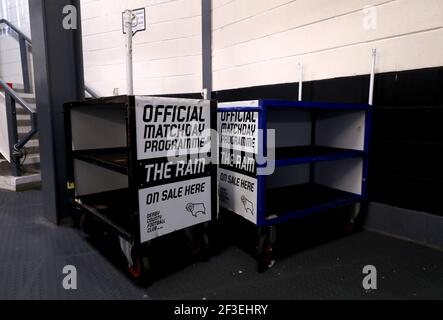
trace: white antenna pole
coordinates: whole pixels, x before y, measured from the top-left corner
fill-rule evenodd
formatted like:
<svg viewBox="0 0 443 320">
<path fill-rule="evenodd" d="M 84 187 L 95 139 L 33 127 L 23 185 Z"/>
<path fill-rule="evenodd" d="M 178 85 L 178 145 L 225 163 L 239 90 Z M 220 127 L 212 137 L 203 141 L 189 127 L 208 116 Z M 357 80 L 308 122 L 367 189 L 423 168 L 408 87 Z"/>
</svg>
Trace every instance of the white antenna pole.
<svg viewBox="0 0 443 320">
<path fill-rule="evenodd" d="M 373 105 L 374 88 L 375 76 L 376 59 L 377 55 L 377 49 L 373 49 L 372 52 L 372 63 L 370 80 L 369 97 L 369 105 Z"/>
<path fill-rule="evenodd" d="M 133 43 L 132 45 L 133 32 L 132 28 L 133 24 L 133 14 L 131 10 L 128 9 L 124 11 L 124 24 L 126 32 L 126 36 L 125 40 L 126 44 L 126 60 L 127 82 L 127 91 L 128 95 L 134 95 L 133 82 Z"/>
<path fill-rule="evenodd" d="M 298 97 L 298 101 L 302 101 L 303 95 L 303 64 L 301 63 L 298 64 L 299 72 L 299 88 Z"/>
</svg>

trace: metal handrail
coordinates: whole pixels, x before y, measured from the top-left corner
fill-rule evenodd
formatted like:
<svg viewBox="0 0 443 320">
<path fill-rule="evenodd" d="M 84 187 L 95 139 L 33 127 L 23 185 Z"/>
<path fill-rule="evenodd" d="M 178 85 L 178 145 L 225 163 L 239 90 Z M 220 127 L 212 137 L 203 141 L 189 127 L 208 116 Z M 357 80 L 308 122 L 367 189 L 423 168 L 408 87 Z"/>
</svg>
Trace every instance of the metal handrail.
<svg viewBox="0 0 443 320">
<path fill-rule="evenodd" d="M 36 110 L 28 105 L 9 85 L 2 80 L 0 78 L 0 85 L 5 91 L 8 94 L 13 97 L 15 101 L 19 103 L 29 114 L 35 114 L 36 112 Z"/>
<path fill-rule="evenodd" d="M 32 43 L 31 39 L 20 30 L 16 27 L 10 22 L 7 20 L 3 18 L 1 19 L 0 20 L 0 24 L 5 24 L 9 27 L 20 36 L 24 38 L 24 39 L 30 47 L 32 47 Z"/>
<path fill-rule="evenodd" d="M 85 92 L 89 94 L 92 98 L 97 98 L 99 97 L 97 93 L 89 87 L 86 84 L 85 87 Z"/>
<path fill-rule="evenodd" d="M 36 110 L 28 105 L 7 83 L 0 79 L 0 85 L 4 91 L 5 95 L 7 121 L 8 129 L 8 134 L 10 149 L 11 169 L 13 176 L 21 176 L 21 165 L 20 161 L 23 155 L 22 151 L 23 147 L 27 144 L 38 131 L 38 123 Z M 25 111 L 30 114 L 31 120 L 31 130 L 19 139 L 16 112 L 16 103 L 22 106 Z"/>
<path fill-rule="evenodd" d="M 29 71 L 29 63 L 27 57 L 27 50 L 26 45 L 32 48 L 32 40 L 25 34 L 5 18 L 0 19 L 0 24 L 5 24 L 15 32 L 19 37 L 20 48 L 23 78 L 25 88 L 25 92 L 29 93 L 31 89 L 31 85 Z M 98 94 L 92 89 L 85 85 L 85 92 L 89 94 L 94 98 L 99 98 Z"/>
<path fill-rule="evenodd" d="M 38 131 L 37 112 L 34 108 L 32 108 L 4 81 L 0 79 L 0 86 L 4 88 L 6 102 L 9 142 L 10 147 L 11 169 L 13 176 L 21 176 L 21 167 L 20 160 L 23 154 L 22 150 L 26 145 Z M 32 50 L 32 42 L 30 38 L 6 19 L 0 19 L 0 24 L 5 24 L 17 34 L 20 50 L 24 88 L 25 93 L 31 93 L 31 82 L 29 69 L 28 48 Z M 16 107 L 16 103 L 22 106 L 25 111 L 31 116 L 31 130 L 19 139 L 17 126 Z M 85 91 L 94 98 L 98 98 L 98 95 L 91 89 L 85 85 Z"/>
<path fill-rule="evenodd" d="M 21 63 L 22 69 L 22 73 L 24 88 L 25 93 L 30 93 L 32 90 L 31 83 L 31 79 L 29 65 L 28 52 L 29 54 L 28 48 L 32 48 L 31 39 L 27 36 L 20 30 L 7 20 L 5 19 L 0 19 L 0 24 L 5 24 L 11 29 L 18 35 L 18 39 L 20 50 Z"/>
</svg>

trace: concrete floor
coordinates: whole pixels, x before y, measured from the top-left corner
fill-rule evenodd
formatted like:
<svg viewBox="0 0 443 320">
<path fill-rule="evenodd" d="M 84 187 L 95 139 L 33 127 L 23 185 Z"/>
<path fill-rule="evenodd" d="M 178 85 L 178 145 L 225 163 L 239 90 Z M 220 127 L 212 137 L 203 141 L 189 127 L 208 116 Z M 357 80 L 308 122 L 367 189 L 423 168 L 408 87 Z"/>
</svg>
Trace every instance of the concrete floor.
<svg viewBox="0 0 443 320">
<path fill-rule="evenodd" d="M 115 249 L 102 241 L 88 237 L 78 230 L 66 227 L 54 227 L 42 217 L 42 202 L 40 190 L 19 193 L 0 192 L 0 299 L 209 299 L 409 299 L 443 299 L 443 252 L 407 242 L 364 231 L 345 237 L 330 234 L 319 240 L 324 232 L 319 227 L 299 245 L 300 239 L 293 238 L 293 245 L 287 246 L 274 268 L 263 274 L 257 273 L 253 257 L 229 242 L 207 264 L 184 261 L 180 258 L 181 252 L 166 249 L 158 253 L 171 268 L 162 268 L 163 272 L 150 288 L 142 288 L 133 284 L 126 274 L 122 257 Z M 78 291 L 65 291 L 62 286 L 62 270 L 65 265 L 75 265 L 78 271 Z M 375 265 L 378 271 L 378 291 L 365 291 L 362 286 L 362 270 L 365 265 Z M 286 248 L 296 248 L 292 252 Z"/>
</svg>

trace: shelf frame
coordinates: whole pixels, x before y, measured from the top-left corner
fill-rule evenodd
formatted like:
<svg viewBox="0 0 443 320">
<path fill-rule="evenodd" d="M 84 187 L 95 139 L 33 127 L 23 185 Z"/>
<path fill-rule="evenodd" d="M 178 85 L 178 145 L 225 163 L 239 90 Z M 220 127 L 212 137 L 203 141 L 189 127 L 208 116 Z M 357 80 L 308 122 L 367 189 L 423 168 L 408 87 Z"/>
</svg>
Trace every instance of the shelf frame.
<svg viewBox="0 0 443 320">
<path fill-rule="evenodd" d="M 88 150 L 84 150 L 72 151 L 73 158 L 79 160 L 86 162 L 108 169 L 125 175 L 129 175 L 129 165 L 128 148 L 113 148 L 111 149 L 104 149 Z M 100 158 L 100 154 L 105 155 L 112 153 L 116 153 L 124 155 L 124 158 L 126 158 L 126 165 L 119 164 L 115 162 Z M 98 155 L 91 155 L 95 153 Z"/>
<path fill-rule="evenodd" d="M 362 194 L 349 194 L 348 197 L 302 210 L 291 212 L 272 219 L 266 218 L 266 177 L 262 175 L 257 175 L 257 182 L 258 186 L 257 197 L 257 227 L 266 227 L 286 222 L 290 220 L 299 218 L 337 207 L 358 202 L 367 200 L 367 184 L 369 169 L 369 157 L 370 137 L 372 129 L 372 107 L 368 104 L 330 103 L 318 102 L 290 101 L 271 99 L 264 99 L 245 103 L 239 102 L 238 105 L 226 107 L 222 106 L 218 108 L 218 112 L 259 112 L 259 130 L 266 133 L 267 127 L 267 117 L 269 109 L 294 109 L 307 110 L 311 112 L 311 121 L 317 121 L 317 111 L 365 111 L 365 123 L 364 150 L 357 150 L 343 149 L 335 154 L 310 156 L 304 157 L 281 159 L 275 159 L 275 166 L 280 167 L 293 165 L 306 164 L 310 164 L 310 182 L 313 183 L 315 178 L 314 174 L 315 164 L 319 162 L 342 160 L 354 158 L 363 158 L 363 166 Z M 259 156 L 267 157 L 267 135 L 263 134 L 258 152 Z M 311 144 L 315 146 L 316 136 L 315 125 L 311 132 Z M 256 168 L 264 168 L 268 164 L 259 164 Z"/>
</svg>

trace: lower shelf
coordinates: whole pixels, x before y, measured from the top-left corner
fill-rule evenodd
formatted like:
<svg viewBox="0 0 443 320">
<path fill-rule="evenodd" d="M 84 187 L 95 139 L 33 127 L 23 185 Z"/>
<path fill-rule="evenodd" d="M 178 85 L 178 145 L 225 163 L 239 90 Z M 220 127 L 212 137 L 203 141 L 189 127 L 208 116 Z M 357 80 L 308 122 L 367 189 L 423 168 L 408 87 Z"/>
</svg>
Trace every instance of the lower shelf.
<svg viewBox="0 0 443 320">
<path fill-rule="evenodd" d="M 132 220 L 133 213 L 130 208 L 132 202 L 129 190 L 126 189 L 112 191 L 99 193 L 82 196 L 77 198 L 81 201 L 81 207 L 86 210 L 122 236 L 126 238 L 131 238 Z"/>
<path fill-rule="evenodd" d="M 363 200 L 360 195 L 342 191 L 316 184 L 303 184 L 298 185 L 273 189 L 267 190 L 265 199 L 266 213 L 266 218 L 269 223 L 277 223 L 308 215 L 317 212 L 325 210 L 345 204 L 349 202 Z"/>
</svg>

